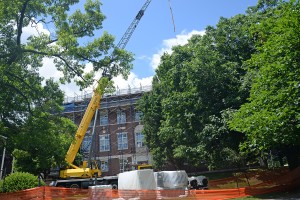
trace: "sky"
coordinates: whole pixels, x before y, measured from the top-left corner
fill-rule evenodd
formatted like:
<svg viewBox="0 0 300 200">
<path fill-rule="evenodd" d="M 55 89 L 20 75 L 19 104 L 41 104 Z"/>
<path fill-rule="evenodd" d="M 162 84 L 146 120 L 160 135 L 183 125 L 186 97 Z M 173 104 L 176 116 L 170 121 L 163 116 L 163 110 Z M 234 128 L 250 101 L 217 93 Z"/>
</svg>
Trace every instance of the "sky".
<svg viewBox="0 0 300 200">
<path fill-rule="evenodd" d="M 182 45 L 186 44 L 188 39 L 194 34 L 204 34 L 206 26 L 215 26 L 221 17 L 229 18 L 239 14 L 244 14 L 248 7 L 256 5 L 257 0 L 152 0 L 130 39 L 125 49 L 133 53 L 135 59 L 133 63 L 133 67 L 127 81 L 120 77 L 116 77 L 113 79 L 117 88 L 122 89 L 134 88 L 150 86 L 152 78 L 159 63 L 161 55 L 165 52 L 171 53 L 172 46 L 177 45 Z M 101 0 L 102 5 L 101 9 L 106 17 L 104 22 L 102 31 L 106 31 L 115 36 L 115 43 L 117 44 L 135 17 L 146 1 L 147 0 Z M 62 85 L 61 88 L 69 98 L 86 93 L 91 92 L 93 88 L 89 88 L 84 91 L 79 91 L 79 88 L 74 83 L 66 85 Z M 57 80 L 61 73 L 56 72 L 50 59 L 44 59 L 45 67 L 39 71 L 45 78 L 53 77 Z M 84 0 L 81 0 L 79 6 L 83 6 Z M 88 64 L 89 70 L 92 66 Z"/>
</svg>

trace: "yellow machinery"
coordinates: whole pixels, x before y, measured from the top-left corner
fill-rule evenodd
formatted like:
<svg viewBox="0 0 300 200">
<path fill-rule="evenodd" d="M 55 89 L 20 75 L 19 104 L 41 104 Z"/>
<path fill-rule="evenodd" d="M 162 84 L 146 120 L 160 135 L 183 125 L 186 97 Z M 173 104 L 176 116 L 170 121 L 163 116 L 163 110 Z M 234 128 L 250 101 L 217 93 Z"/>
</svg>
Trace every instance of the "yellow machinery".
<svg viewBox="0 0 300 200">
<path fill-rule="evenodd" d="M 137 168 L 138 170 L 147 169 L 153 169 L 153 166 L 148 164 L 144 164 L 142 165 L 138 165 Z"/>
<path fill-rule="evenodd" d="M 75 135 L 75 138 L 70 147 L 65 158 L 68 165 L 67 169 L 61 169 L 59 172 L 59 177 L 63 179 L 76 178 L 91 178 L 94 176 L 101 177 L 101 171 L 97 165 L 94 161 L 94 165 L 88 166 L 88 162 L 86 161 L 83 162 L 82 166 L 77 166 L 73 164 L 74 160 L 83 140 L 87 130 L 97 109 L 99 108 L 100 104 L 100 100 L 108 84 L 109 80 L 109 69 L 105 68 L 102 76 L 98 82 L 97 88 L 94 91 L 93 97 L 92 97 L 90 102 L 86 110 L 82 120 Z M 134 31 L 143 15 L 151 0 L 146 0 L 146 1 L 132 22 L 119 42 L 116 47 L 116 48 L 120 49 L 124 49 Z M 113 60 L 114 50 L 111 56 L 111 60 Z"/>
<path fill-rule="evenodd" d="M 90 102 L 86 110 L 82 120 L 75 135 L 75 138 L 70 147 L 66 155 L 65 159 L 70 168 L 66 169 L 60 170 L 59 177 L 62 178 L 89 178 L 95 176 L 99 177 L 101 176 L 101 172 L 98 168 L 97 164 L 95 162 L 93 167 L 91 167 L 87 166 L 87 161 L 84 161 L 82 165 L 80 167 L 73 164 L 74 160 L 84 138 L 85 134 L 94 115 L 97 109 L 99 108 L 100 104 L 100 100 L 104 92 L 106 87 L 108 84 L 109 78 L 107 77 L 103 77 L 99 80 L 97 88 L 94 91 L 93 97 L 92 97 Z"/>
</svg>

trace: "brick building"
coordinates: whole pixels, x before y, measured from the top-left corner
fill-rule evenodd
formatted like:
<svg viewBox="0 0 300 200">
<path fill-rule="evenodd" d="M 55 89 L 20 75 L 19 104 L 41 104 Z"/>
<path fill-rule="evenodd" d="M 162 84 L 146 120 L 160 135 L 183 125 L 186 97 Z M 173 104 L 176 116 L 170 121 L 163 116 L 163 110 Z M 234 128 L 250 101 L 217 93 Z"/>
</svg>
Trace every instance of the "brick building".
<svg viewBox="0 0 300 200">
<path fill-rule="evenodd" d="M 118 90 L 113 94 L 105 94 L 101 100 L 100 107 L 97 112 L 97 116 L 94 117 L 86 134 L 80 149 L 86 160 L 91 155 L 92 159 L 97 161 L 102 170 L 103 176 L 110 175 L 115 175 L 121 172 L 131 170 L 136 164 L 151 164 L 151 156 L 143 141 L 144 137 L 145 136 L 141 133 L 143 126 L 140 121 L 142 113 L 136 108 L 137 102 L 141 97 L 144 92 L 150 91 L 151 87 L 141 87 L 139 88 L 122 90 Z M 65 99 L 63 115 L 72 120 L 77 124 L 79 124 L 84 114 L 86 108 L 91 98 L 92 93 Z M 92 137 L 93 127 L 95 123 L 95 128 L 93 140 Z"/>
</svg>

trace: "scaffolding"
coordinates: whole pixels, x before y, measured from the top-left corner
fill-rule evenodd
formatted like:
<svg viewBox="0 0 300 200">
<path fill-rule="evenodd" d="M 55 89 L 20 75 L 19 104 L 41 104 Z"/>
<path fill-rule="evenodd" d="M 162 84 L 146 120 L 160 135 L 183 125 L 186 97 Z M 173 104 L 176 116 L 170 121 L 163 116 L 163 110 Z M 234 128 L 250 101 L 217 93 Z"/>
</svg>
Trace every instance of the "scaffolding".
<svg viewBox="0 0 300 200">
<path fill-rule="evenodd" d="M 144 93 L 151 91 L 151 86 L 140 87 L 138 88 L 118 89 L 113 93 L 107 93 L 103 95 L 98 112 L 95 130 L 96 137 L 92 140 L 91 134 L 94 121 L 91 122 L 81 147 L 81 152 L 87 159 L 89 155 L 88 147 L 92 146 L 92 157 L 101 165 L 103 175 L 115 175 L 124 171 L 131 170 L 131 166 L 143 163 L 151 164 L 152 162 L 148 149 L 144 144 L 142 140 L 143 136 L 141 132 L 143 127 L 141 123 L 140 118 L 142 113 L 136 108 L 137 103 Z M 63 115 L 79 125 L 89 102 L 92 96 L 92 93 L 85 93 L 82 95 L 78 95 L 74 97 L 67 97 L 63 103 L 64 108 Z M 103 141 L 100 141 L 100 137 L 108 139 L 107 140 L 103 149 Z M 91 145 L 91 141 L 94 141 L 93 145 Z"/>
</svg>

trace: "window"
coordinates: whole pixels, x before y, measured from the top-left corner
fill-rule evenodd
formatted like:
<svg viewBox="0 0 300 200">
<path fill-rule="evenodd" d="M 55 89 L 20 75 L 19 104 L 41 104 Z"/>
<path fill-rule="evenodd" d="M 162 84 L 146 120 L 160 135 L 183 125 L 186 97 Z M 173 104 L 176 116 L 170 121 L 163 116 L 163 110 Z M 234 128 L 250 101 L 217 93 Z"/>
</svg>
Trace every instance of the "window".
<svg viewBox="0 0 300 200">
<path fill-rule="evenodd" d="M 136 147 L 144 147 L 145 146 L 144 143 L 144 134 L 140 133 L 135 133 L 135 143 Z"/>
<path fill-rule="evenodd" d="M 142 116 L 142 112 L 140 111 L 136 111 L 135 114 L 135 121 L 140 121 Z"/>
<path fill-rule="evenodd" d="M 117 124 L 121 124 L 126 123 L 126 115 L 125 111 L 123 111 L 119 110 L 117 113 Z"/>
<path fill-rule="evenodd" d="M 109 171 L 108 162 L 109 161 L 100 161 L 100 168 L 102 172 L 108 172 Z"/>
<path fill-rule="evenodd" d="M 89 152 L 91 145 L 92 141 L 92 137 L 90 136 L 85 136 L 82 143 L 81 147 L 81 151 L 84 152 Z"/>
<path fill-rule="evenodd" d="M 104 134 L 106 135 L 101 135 L 99 136 L 100 146 L 100 152 L 107 151 L 111 150 L 110 149 L 110 139 L 109 134 Z"/>
<path fill-rule="evenodd" d="M 128 149 L 128 144 L 127 133 L 123 132 L 124 133 L 117 133 L 118 143 L 118 150 Z"/>
<path fill-rule="evenodd" d="M 120 172 L 124 172 L 128 165 L 128 161 L 125 159 L 119 159 Z"/>
<path fill-rule="evenodd" d="M 100 115 L 100 125 L 104 126 L 109 124 L 108 114 L 107 111 L 105 112 L 101 112 Z"/>
</svg>

